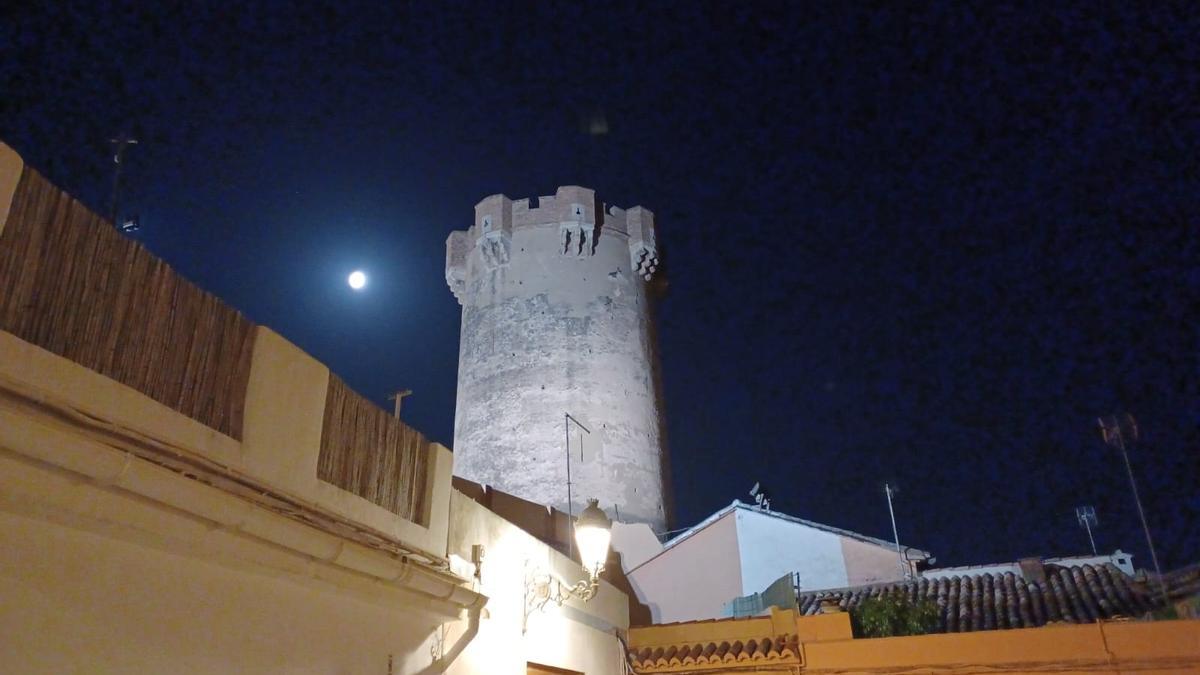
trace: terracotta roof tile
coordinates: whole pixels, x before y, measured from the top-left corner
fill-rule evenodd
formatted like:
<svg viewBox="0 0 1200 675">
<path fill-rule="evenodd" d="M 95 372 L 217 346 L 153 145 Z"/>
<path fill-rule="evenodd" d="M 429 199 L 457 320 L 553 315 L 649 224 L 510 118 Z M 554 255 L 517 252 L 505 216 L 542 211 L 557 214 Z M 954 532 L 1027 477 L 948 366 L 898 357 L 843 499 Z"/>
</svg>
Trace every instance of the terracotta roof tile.
<svg viewBox="0 0 1200 675">
<path fill-rule="evenodd" d="M 701 667 L 708 666 L 716 667 L 725 664 L 799 665 L 798 657 L 799 651 L 798 640 L 795 635 L 782 635 L 773 637 L 767 636 L 755 639 L 673 645 L 666 647 L 647 647 L 629 650 L 631 665 L 640 673 L 652 673 L 684 665 Z"/>
<path fill-rule="evenodd" d="M 833 599 L 844 610 L 856 609 L 866 598 L 902 593 L 912 600 L 928 600 L 940 607 L 938 632 L 960 632 L 1041 626 L 1050 623 L 1089 623 L 1097 620 L 1137 616 L 1155 608 L 1158 604 L 1151 588 L 1110 564 L 1102 566 L 1061 567 L 1052 565 L 1045 566 L 1045 582 L 1027 580 L 1013 573 L 950 577 L 800 594 L 796 599 L 801 615 L 818 614 L 822 600 Z"/>
<path fill-rule="evenodd" d="M 1036 627 L 1058 623 L 1083 623 L 1137 616 L 1157 608 L 1161 604 L 1154 589 L 1146 581 L 1129 576 L 1111 564 L 1101 566 L 1064 567 L 1046 564 L 1044 581 L 1028 580 L 1014 573 L 961 576 L 806 593 L 797 596 L 799 614 L 819 614 L 822 601 L 832 600 L 844 610 L 857 608 L 866 598 L 901 593 L 913 601 L 928 600 L 940 607 L 938 633 Z M 754 639 L 636 648 L 629 650 L 630 663 L 638 673 L 656 673 L 684 666 L 695 666 L 695 671 L 718 670 L 725 664 L 753 666 L 800 666 L 798 636 L 787 634 Z M 1200 592 L 1200 564 L 1164 576 L 1169 596 L 1177 598 Z M 751 617 L 711 619 L 663 625 L 706 624 L 716 622 L 741 622 Z"/>
<path fill-rule="evenodd" d="M 1163 575 L 1163 579 L 1169 596 L 1174 599 L 1181 599 L 1200 594 L 1200 562 L 1168 573 Z"/>
</svg>

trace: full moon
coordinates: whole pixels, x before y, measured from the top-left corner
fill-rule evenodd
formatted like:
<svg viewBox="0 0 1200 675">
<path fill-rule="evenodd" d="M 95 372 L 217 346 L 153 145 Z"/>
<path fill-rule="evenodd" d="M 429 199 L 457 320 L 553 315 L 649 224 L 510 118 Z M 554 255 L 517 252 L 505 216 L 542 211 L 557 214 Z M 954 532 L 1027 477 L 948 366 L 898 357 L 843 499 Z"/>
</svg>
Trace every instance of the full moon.
<svg viewBox="0 0 1200 675">
<path fill-rule="evenodd" d="M 364 288 L 367 282 L 366 274 L 360 270 L 355 270 L 348 276 L 348 283 L 351 288 L 355 290 L 360 290 Z"/>
</svg>

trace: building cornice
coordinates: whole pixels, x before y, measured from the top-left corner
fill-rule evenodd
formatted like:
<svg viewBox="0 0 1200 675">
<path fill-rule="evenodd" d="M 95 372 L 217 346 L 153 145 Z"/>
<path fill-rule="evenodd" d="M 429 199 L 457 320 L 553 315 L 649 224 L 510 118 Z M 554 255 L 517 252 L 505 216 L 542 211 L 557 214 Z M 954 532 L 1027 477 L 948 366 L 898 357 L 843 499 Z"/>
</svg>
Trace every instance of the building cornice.
<svg viewBox="0 0 1200 675">
<path fill-rule="evenodd" d="M 48 392 L 0 374 L 0 456 L 7 485 L 0 508 L 21 514 L 52 518 L 90 529 L 118 530 L 142 541 L 227 563 L 250 563 L 261 569 L 349 588 L 387 589 L 423 598 L 430 609 L 445 616 L 457 616 L 462 610 L 481 608 L 487 599 L 437 563 L 397 542 L 317 507 L 303 503 L 169 442 L 91 415 Z M 122 522 L 128 515 L 141 513 L 130 522 Z"/>
</svg>

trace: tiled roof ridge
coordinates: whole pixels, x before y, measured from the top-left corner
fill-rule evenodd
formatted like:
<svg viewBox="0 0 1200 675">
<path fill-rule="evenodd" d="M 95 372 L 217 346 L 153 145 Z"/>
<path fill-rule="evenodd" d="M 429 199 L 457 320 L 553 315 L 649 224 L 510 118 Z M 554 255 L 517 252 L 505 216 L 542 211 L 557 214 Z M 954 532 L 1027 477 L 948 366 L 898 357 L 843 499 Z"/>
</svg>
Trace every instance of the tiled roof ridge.
<svg viewBox="0 0 1200 675">
<path fill-rule="evenodd" d="M 939 606 L 938 632 L 964 632 L 982 630 L 1035 627 L 1056 623 L 1084 623 L 1137 616 L 1154 609 L 1160 604 L 1145 583 L 1127 575 L 1109 562 L 1102 566 L 1085 565 L 1072 567 L 1052 565 L 1044 566 L 1045 581 L 1029 579 L 1013 573 L 966 575 L 877 584 L 852 588 L 821 590 L 798 594 L 797 603 L 801 616 L 819 613 L 821 600 L 835 599 L 843 610 L 856 609 L 866 598 L 902 593 L 913 601 L 930 600 Z"/>
<path fill-rule="evenodd" d="M 1025 560 L 1038 560 L 1045 565 L 1052 565 L 1070 566 L 1069 563 L 1074 563 L 1083 560 L 1109 559 L 1123 555 L 1129 556 L 1130 554 L 1118 548 L 1110 554 L 1063 556 L 1044 558 L 1037 556 L 1029 556 L 1017 560 L 988 563 L 980 563 L 942 567 L 930 567 L 924 572 L 928 574 L 943 574 L 961 571 L 968 571 L 1009 566 L 1017 567 Z"/>
<path fill-rule="evenodd" d="M 707 624 L 719 622 L 744 621 L 750 621 L 763 618 L 763 616 L 734 616 L 732 617 L 716 617 L 700 619 L 685 620 L 673 622 L 658 623 L 650 624 L 655 627 L 668 626 L 677 626 L 697 624 Z"/>
<path fill-rule="evenodd" d="M 1170 571 L 1162 575 L 1162 580 L 1168 596 L 1175 600 L 1200 593 L 1200 562 L 1185 567 Z"/>
<path fill-rule="evenodd" d="M 663 646 L 650 646 L 631 649 L 629 653 L 632 664 L 640 672 L 653 672 L 679 666 L 692 665 L 700 666 L 743 663 L 766 664 L 797 664 L 799 656 L 799 640 L 795 634 L 782 634 L 775 636 L 763 636 L 759 638 L 700 642 L 688 642 Z"/>
<path fill-rule="evenodd" d="M 1077 555 L 1060 556 L 1045 558 L 1044 562 L 1050 564 L 1050 563 L 1057 564 L 1061 562 L 1103 558 L 1110 558 L 1123 555 L 1128 556 L 1132 555 L 1119 547 L 1109 554 L 1101 553 L 1089 555 L 1085 554 Z M 1016 564 L 1020 561 L 1016 561 L 1008 564 Z"/>
</svg>

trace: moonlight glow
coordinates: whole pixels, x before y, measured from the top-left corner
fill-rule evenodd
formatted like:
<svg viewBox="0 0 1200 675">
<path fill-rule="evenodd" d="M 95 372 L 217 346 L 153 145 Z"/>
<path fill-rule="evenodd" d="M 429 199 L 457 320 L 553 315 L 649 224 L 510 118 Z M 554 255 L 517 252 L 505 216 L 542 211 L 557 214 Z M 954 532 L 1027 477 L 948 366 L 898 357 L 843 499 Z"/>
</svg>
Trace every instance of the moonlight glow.
<svg viewBox="0 0 1200 675">
<path fill-rule="evenodd" d="M 366 286 L 367 280 L 366 274 L 360 270 L 354 270 L 348 277 L 348 283 L 351 288 L 355 290 L 361 290 Z"/>
</svg>

